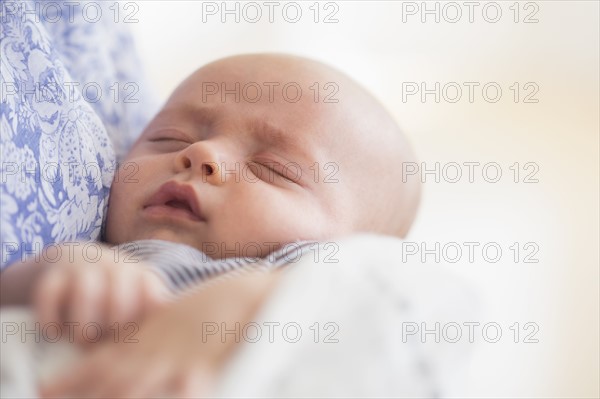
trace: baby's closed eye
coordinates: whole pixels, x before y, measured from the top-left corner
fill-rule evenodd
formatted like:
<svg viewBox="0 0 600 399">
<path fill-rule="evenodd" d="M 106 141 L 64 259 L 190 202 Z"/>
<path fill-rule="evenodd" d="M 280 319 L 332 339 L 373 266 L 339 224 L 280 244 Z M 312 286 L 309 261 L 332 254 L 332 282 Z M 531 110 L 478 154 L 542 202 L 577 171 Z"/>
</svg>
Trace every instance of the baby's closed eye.
<svg viewBox="0 0 600 399">
<path fill-rule="evenodd" d="M 165 152 L 174 152 L 185 148 L 195 142 L 193 140 L 181 132 L 168 130 L 170 131 L 161 131 L 151 135 L 146 141 L 150 143 L 155 147 Z"/>
<path fill-rule="evenodd" d="M 248 169 L 258 178 L 269 183 L 283 182 L 290 183 L 299 183 L 301 176 L 300 168 L 298 164 L 291 162 L 284 164 L 273 160 L 261 159 L 259 160 L 248 162 Z"/>
</svg>

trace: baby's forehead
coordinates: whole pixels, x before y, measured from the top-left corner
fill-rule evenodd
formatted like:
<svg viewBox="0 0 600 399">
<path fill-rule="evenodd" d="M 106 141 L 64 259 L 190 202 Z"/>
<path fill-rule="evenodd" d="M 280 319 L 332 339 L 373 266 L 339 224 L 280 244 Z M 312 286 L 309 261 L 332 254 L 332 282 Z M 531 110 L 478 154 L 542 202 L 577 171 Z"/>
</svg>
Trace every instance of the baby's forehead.
<svg viewBox="0 0 600 399">
<path fill-rule="evenodd" d="M 160 117 L 183 120 L 187 122 L 210 126 L 233 124 L 243 124 L 242 128 L 268 133 L 265 137 L 295 141 L 311 138 L 315 141 L 323 141 L 323 145 L 328 144 L 328 138 L 339 135 L 342 128 L 348 129 L 344 122 L 357 110 L 347 107 L 347 102 L 331 95 L 334 91 L 340 92 L 338 88 L 331 83 L 328 87 L 329 95 L 313 83 L 301 82 L 286 83 L 278 82 L 260 82 L 256 80 L 228 81 L 219 81 L 211 77 L 199 75 L 183 83 L 172 96 L 161 113 Z"/>
<path fill-rule="evenodd" d="M 206 119 L 207 109 L 213 109 L 211 117 L 220 124 L 243 121 L 256 131 L 270 133 L 260 136 L 265 140 L 287 141 L 317 148 L 329 158 L 336 159 L 357 151 L 366 146 L 384 145 L 384 140 L 379 139 L 383 130 L 389 130 L 390 123 L 381 123 L 389 118 L 379 103 L 354 81 L 338 71 L 318 62 L 297 57 L 262 55 L 233 57 L 210 64 L 197 70 L 176 91 L 166 106 L 183 110 L 189 120 Z"/>
</svg>

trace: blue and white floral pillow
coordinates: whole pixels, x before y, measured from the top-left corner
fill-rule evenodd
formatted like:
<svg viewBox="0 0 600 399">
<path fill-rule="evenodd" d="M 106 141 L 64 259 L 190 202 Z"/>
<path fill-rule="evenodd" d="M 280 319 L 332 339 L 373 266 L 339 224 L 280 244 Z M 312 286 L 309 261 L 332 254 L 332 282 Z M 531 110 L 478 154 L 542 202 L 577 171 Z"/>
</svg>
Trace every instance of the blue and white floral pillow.
<svg viewBox="0 0 600 399">
<path fill-rule="evenodd" d="M 44 245 L 57 242 L 99 239 L 111 182 L 118 161 L 135 139 L 156 108 L 156 104 L 147 93 L 152 91 L 140 80 L 140 65 L 135 53 L 133 43 L 123 19 L 115 21 L 115 7 L 123 7 L 118 2 L 81 2 L 1 1 L 0 9 L 0 268 L 41 250 Z"/>
</svg>

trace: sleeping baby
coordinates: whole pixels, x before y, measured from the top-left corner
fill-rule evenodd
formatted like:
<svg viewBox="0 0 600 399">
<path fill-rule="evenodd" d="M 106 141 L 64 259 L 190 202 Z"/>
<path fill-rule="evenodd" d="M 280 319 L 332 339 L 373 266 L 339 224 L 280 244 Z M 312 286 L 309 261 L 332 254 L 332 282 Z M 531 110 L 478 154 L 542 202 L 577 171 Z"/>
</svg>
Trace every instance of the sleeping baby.
<svg viewBox="0 0 600 399">
<path fill-rule="evenodd" d="M 403 183 L 399 177 L 403 162 L 415 161 L 411 148 L 392 117 L 367 91 L 341 72 L 313 60 L 288 55 L 258 54 L 235 56 L 213 62 L 197 70 L 180 85 L 137 140 L 119 169 L 112 185 L 104 233 L 105 249 L 100 260 L 92 264 L 72 250 L 74 256 L 46 266 L 31 261 L 10 267 L 1 275 L 2 303 L 32 302 L 41 322 L 97 322 L 105 326 L 144 318 L 155 311 L 161 311 L 180 300 L 172 296 L 209 279 L 241 270 L 272 270 L 289 263 L 290 252 L 307 251 L 314 243 L 330 241 L 356 232 L 371 232 L 404 237 L 414 219 L 419 200 L 419 184 L 416 180 Z M 204 302 L 227 291 L 239 300 L 231 305 L 231 317 L 249 318 L 275 280 L 250 274 L 203 290 Z M 45 391 L 49 395 L 122 394 L 122 390 L 89 390 L 91 384 L 66 378 Z M 116 257 L 115 248 L 133 255 Z M 195 313 L 202 314 L 202 306 L 189 307 Z M 244 293 L 258 300 L 244 300 Z"/>
</svg>

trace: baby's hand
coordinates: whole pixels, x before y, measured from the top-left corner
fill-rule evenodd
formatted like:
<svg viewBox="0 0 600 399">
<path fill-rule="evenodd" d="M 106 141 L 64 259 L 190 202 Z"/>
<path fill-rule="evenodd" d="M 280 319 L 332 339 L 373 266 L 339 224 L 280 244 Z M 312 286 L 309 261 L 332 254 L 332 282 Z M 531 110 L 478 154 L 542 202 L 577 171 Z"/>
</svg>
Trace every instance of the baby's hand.
<svg viewBox="0 0 600 399">
<path fill-rule="evenodd" d="M 175 301 L 149 317 L 142 323 L 134 345 L 123 342 L 115 343 L 108 341 L 95 348 L 62 375 L 53 379 L 50 384 L 41 388 L 41 396 L 45 398 L 83 397 L 96 398 L 186 397 L 196 398 L 210 396 L 212 386 L 218 379 L 229 357 L 235 351 L 239 338 L 225 338 L 220 334 L 206 334 L 206 322 L 221 326 L 245 325 L 253 319 L 278 282 L 280 273 L 238 276 L 222 281 Z"/>
<path fill-rule="evenodd" d="M 97 323 L 105 333 L 112 329 L 128 328 L 125 324 L 139 320 L 150 310 L 168 302 L 169 292 L 160 277 L 143 264 L 123 261 L 115 262 L 114 253 L 109 247 L 99 244 L 100 258 L 93 263 L 85 259 L 80 251 L 72 251 L 68 258 L 60 260 L 47 266 L 47 270 L 41 274 L 33 289 L 33 306 L 41 323 L 58 323 L 63 328 L 73 328 L 69 336 L 74 338 L 76 342 L 82 343 L 86 341 L 83 328 L 90 323 Z M 64 247 L 63 254 L 70 253 Z M 94 335 L 99 330 L 95 328 Z"/>
</svg>

